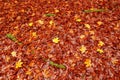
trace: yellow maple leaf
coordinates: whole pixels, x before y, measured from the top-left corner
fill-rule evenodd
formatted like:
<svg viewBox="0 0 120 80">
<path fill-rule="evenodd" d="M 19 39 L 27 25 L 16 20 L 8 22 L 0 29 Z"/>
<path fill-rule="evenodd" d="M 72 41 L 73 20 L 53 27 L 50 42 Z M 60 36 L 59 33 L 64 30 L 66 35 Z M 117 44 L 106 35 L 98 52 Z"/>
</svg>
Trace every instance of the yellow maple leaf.
<svg viewBox="0 0 120 80">
<path fill-rule="evenodd" d="M 32 36 L 34 37 L 38 37 L 37 36 L 36 32 L 32 32 Z"/>
<path fill-rule="evenodd" d="M 23 62 L 20 60 L 17 62 L 16 61 L 15 68 L 19 68 L 22 67 Z"/>
<path fill-rule="evenodd" d="M 103 53 L 104 51 L 101 49 L 97 49 L 98 54 L 99 53 Z"/>
<path fill-rule="evenodd" d="M 90 29 L 90 25 L 88 24 L 84 24 L 85 27 L 89 29 Z"/>
<path fill-rule="evenodd" d="M 79 50 L 82 52 L 80 53 L 85 53 L 87 49 L 86 48 L 84 45 L 82 45 Z"/>
<path fill-rule="evenodd" d="M 79 18 L 75 20 L 77 21 L 75 22 L 79 22 L 83 21 Z"/>
<path fill-rule="evenodd" d="M 16 52 L 14 51 L 12 51 L 11 54 L 13 57 L 16 57 Z"/>
<path fill-rule="evenodd" d="M 44 24 L 44 21 L 40 20 L 36 21 L 40 24 Z"/>
<path fill-rule="evenodd" d="M 31 22 L 27 24 L 31 27 L 32 25 L 33 27 L 33 22 Z"/>
<path fill-rule="evenodd" d="M 52 20 L 48 23 L 51 25 L 55 24 L 54 23 Z"/>
<path fill-rule="evenodd" d="M 58 37 L 56 37 L 51 40 L 55 43 L 59 43 L 59 41 L 60 41 Z"/>
<path fill-rule="evenodd" d="M 80 37 L 81 39 L 85 38 L 85 35 L 80 35 Z"/>
<path fill-rule="evenodd" d="M 103 22 L 99 21 L 97 23 L 99 26 L 103 24 Z"/>
<path fill-rule="evenodd" d="M 86 59 L 84 63 L 86 66 L 87 67 L 91 67 L 91 60 L 90 59 Z"/>
<path fill-rule="evenodd" d="M 104 42 L 103 41 L 99 41 L 98 44 L 98 46 L 103 46 L 104 44 Z"/>
<path fill-rule="evenodd" d="M 60 11 L 57 9 L 55 9 L 55 13 L 58 13 Z"/>
</svg>

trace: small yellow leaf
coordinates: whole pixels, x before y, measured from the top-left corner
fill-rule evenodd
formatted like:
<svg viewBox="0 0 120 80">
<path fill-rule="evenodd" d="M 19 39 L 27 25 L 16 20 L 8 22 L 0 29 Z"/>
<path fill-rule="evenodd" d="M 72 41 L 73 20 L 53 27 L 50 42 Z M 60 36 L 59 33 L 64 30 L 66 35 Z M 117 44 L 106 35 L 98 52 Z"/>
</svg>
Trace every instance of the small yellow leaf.
<svg viewBox="0 0 120 80">
<path fill-rule="evenodd" d="M 104 44 L 104 42 L 103 41 L 99 41 L 98 46 L 103 46 Z"/>
<path fill-rule="evenodd" d="M 32 32 L 32 36 L 34 37 L 38 37 L 37 36 L 36 32 Z"/>
<path fill-rule="evenodd" d="M 19 68 L 22 67 L 23 61 L 22 63 L 20 59 L 17 63 L 16 61 L 15 68 Z"/>
<path fill-rule="evenodd" d="M 80 37 L 81 39 L 85 38 L 85 35 L 80 35 Z"/>
<path fill-rule="evenodd" d="M 81 22 L 81 19 L 79 18 L 75 20 L 77 21 L 75 22 Z"/>
<path fill-rule="evenodd" d="M 11 54 L 13 57 L 16 57 L 16 52 L 14 51 L 12 51 Z"/>
<path fill-rule="evenodd" d="M 31 22 L 27 24 L 31 27 L 32 25 L 33 27 L 33 22 Z"/>
<path fill-rule="evenodd" d="M 58 37 L 56 37 L 51 40 L 55 43 L 59 43 L 59 41 L 60 41 Z"/>
<path fill-rule="evenodd" d="M 86 59 L 84 63 L 86 66 L 87 67 L 91 67 L 91 60 L 90 59 Z"/>
<path fill-rule="evenodd" d="M 84 24 L 85 27 L 89 29 L 90 29 L 90 25 L 88 24 Z"/>
<path fill-rule="evenodd" d="M 52 20 L 48 23 L 51 25 L 55 24 L 54 23 Z"/>
<path fill-rule="evenodd" d="M 86 48 L 84 45 L 82 45 L 79 50 L 82 52 L 80 53 L 85 53 L 87 49 Z"/>
<path fill-rule="evenodd" d="M 55 13 L 58 13 L 60 11 L 57 9 L 55 9 Z"/>
<path fill-rule="evenodd" d="M 104 51 L 101 49 L 97 49 L 98 54 L 99 53 L 103 53 Z"/>
<path fill-rule="evenodd" d="M 44 24 L 44 21 L 40 20 L 36 21 L 40 24 Z"/>
<path fill-rule="evenodd" d="M 103 24 L 103 22 L 99 21 L 97 23 L 99 26 Z"/>
</svg>

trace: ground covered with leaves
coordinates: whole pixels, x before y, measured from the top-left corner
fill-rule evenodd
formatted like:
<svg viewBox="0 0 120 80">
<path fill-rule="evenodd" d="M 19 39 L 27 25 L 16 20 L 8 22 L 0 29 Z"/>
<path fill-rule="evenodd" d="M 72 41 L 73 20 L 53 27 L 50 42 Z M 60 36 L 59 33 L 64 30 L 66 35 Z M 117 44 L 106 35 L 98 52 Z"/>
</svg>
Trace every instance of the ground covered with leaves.
<svg viewBox="0 0 120 80">
<path fill-rule="evenodd" d="M 0 0 L 0 80 L 120 80 L 120 0 Z"/>
</svg>

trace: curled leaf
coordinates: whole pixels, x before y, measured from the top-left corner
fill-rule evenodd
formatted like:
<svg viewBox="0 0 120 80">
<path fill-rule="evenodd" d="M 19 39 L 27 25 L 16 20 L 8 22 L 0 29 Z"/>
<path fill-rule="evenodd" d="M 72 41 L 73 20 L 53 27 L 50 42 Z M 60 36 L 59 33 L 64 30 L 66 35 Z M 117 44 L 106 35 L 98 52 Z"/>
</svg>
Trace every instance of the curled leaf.
<svg viewBox="0 0 120 80">
<path fill-rule="evenodd" d="M 48 17 L 55 16 L 55 14 L 49 13 L 44 15 Z"/>
<path fill-rule="evenodd" d="M 65 69 L 66 67 L 64 65 L 55 63 L 56 62 L 51 61 L 48 63 L 52 66 L 56 66 L 54 67 Z"/>
<path fill-rule="evenodd" d="M 20 46 L 22 43 L 23 42 L 19 42 L 13 34 L 9 33 L 5 35 L 7 36 L 6 37 L 10 39 L 15 42 L 17 42 Z"/>
<path fill-rule="evenodd" d="M 106 10 L 104 9 L 91 9 L 87 10 L 85 10 L 83 11 L 87 13 L 96 12 L 104 12 Z"/>
<path fill-rule="evenodd" d="M 10 39 L 15 42 L 18 40 L 15 38 L 15 36 L 10 33 L 8 33 L 7 35 L 6 33 L 6 37 Z"/>
</svg>

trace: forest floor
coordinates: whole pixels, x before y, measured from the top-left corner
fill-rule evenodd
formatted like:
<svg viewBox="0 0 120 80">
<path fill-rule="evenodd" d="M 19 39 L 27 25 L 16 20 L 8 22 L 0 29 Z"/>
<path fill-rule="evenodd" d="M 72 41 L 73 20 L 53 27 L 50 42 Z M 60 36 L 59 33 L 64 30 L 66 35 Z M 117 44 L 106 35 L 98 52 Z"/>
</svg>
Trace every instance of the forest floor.
<svg viewBox="0 0 120 80">
<path fill-rule="evenodd" d="M 120 0 L 0 0 L 0 80 L 120 80 Z"/>
</svg>

